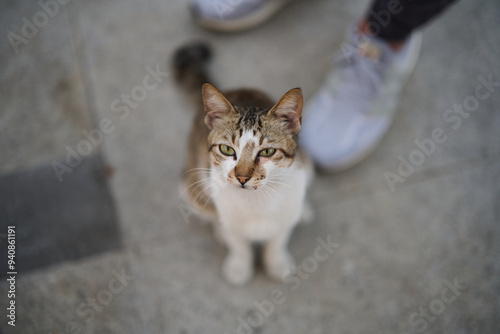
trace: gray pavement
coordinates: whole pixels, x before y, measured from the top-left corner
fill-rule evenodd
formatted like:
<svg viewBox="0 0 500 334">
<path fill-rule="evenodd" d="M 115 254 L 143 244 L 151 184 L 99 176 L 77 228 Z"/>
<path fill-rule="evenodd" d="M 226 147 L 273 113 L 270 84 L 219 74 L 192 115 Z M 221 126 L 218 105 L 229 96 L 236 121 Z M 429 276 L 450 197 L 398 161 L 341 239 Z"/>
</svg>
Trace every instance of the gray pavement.
<svg viewBox="0 0 500 334">
<path fill-rule="evenodd" d="M 486 80 L 500 81 L 500 4 L 492 0 L 463 0 L 423 30 L 423 48 L 417 68 L 404 92 L 394 124 L 374 154 L 357 167 L 338 175 L 317 175 L 309 195 L 316 212 L 315 223 L 296 228 L 290 243 L 290 251 L 305 270 L 288 283 L 274 283 L 259 270 L 254 280 L 244 288 L 229 287 L 219 273 L 226 250 L 215 242 L 209 227 L 182 212 L 177 191 L 192 114 L 189 103 L 174 85 L 168 64 L 174 49 L 187 42 L 201 39 L 212 43 L 215 55 L 210 71 L 221 90 L 241 86 L 260 87 L 276 99 L 291 87 L 302 87 L 307 101 L 320 85 L 332 53 L 340 48 L 345 28 L 361 15 L 368 1 L 296 1 L 260 28 L 236 35 L 213 34 L 199 29 L 191 21 L 184 1 L 61 1 L 44 20 L 42 5 L 27 1 L 4 1 L 0 6 L 0 198 L 5 199 L 0 206 L 0 255 L 5 258 L 7 225 L 17 225 L 20 259 L 40 262 L 18 273 L 16 283 L 16 327 L 7 324 L 6 314 L 1 314 L 0 332 L 11 333 L 381 333 L 500 333 L 500 86 L 491 86 L 488 97 L 478 98 L 477 87 Z M 0 309 L 7 313 L 9 284 L 5 280 L 7 260 L 1 259 Z M 319 240 L 334 243 L 324 260 L 313 257 Z M 147 92 L 125 109 L 121 94 Z M 159 84 L 149 91 L 140 88 L 149 74 Z M 459 103 L 472 110 L 467 114 L 447 112 Z M 401 178 L 391 186 L 384 177 L 389 172 Z M 401 161 L 416 161 L 408 171 L 401 167 Z M 57 161 L 67 167 L 47 174 Z M 416 143 L 430 143 L 426 155 Z M 16 48 L 9 41 L 9 33 L 16 33 Z M 25 22 L 39 23 L 31 32 Z"/>
</svg>

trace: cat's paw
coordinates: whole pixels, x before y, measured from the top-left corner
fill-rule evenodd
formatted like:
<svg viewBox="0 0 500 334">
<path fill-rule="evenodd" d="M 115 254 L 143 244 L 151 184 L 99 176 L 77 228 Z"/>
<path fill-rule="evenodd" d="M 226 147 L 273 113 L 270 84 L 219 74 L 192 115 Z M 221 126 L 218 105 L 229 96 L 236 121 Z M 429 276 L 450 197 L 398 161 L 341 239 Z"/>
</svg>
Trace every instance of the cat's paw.
<svg viewBox="0 0 500 334">
<path fill-rule="evenodd" d="M 283 282 L 285 278 L 290 276 L 294 274 L 295 268 L 295 262 L 292 256 L 286 251 L 272 257 L 267 257 L 265 260 L 265 265 L 267 273 L 270 277 L 280 282 Z"/>
<path fill-rule="evenodd" d="M 250 281 L 254 274 L 252 261 L 245 260 L 239 257 L 228 255 L 224 262 L 222 272 L 224 279 L 229 283 L 236 286 L 242 286 Z"/>
</svg>

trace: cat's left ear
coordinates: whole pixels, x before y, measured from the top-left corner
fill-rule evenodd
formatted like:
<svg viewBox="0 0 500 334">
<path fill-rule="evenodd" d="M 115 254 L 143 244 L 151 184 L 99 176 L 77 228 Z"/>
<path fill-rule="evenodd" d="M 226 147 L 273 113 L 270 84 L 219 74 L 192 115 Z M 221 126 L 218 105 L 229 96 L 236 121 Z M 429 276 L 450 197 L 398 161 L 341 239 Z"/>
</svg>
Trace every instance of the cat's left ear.
<svg viewBox="0 0 500 334">
<path fill-rule="evenodd" d="M 300 88 L 295 88 L 290 90 L 282 96 L 280 100 L 272 107 L 268 113 L 269 114 L 285 122 L 288 130 L 294 135 L 298 133 L 301 127 L 301 118 L 303 106 L 303 97 L 302 92 Z"/>
</svg>

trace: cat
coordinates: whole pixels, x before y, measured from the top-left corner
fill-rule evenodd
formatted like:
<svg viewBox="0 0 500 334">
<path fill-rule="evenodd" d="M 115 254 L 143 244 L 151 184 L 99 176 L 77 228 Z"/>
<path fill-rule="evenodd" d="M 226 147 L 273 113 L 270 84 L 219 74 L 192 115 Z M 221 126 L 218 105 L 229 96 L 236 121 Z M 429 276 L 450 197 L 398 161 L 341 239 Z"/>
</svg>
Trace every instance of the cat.
<svg viewBox="0 0 500 334">
<path fill-rule="evenodd" d="M 300 88 L 291 89 L 275 103 L 263 92 L 253 89 L 240 89 L 222 93 L 210 83 L 205 66 L 211 55 L 210 49 L 204 43 L 196 43 L 180 48 L 173 58 L 175 78 L 198 108 L 189 140 L 186 167 L 181 183 L 180 190 L 182 196 L 199 216 L 213 223 L 217 235 L 227 247 L 228 251 L 222 270 L 223 276 L 230 284 L 242 286 L 254 276 L 254 260 L 253 243 L 263 243 L 263 263 L 269 276 L 281 281 L 293 273 L 294 261 L 287 249 L 288 241 L 294 227 L 302 220 L 310 220 L 313 214 L 305 198 L 306 190 L 313 177 L 313 168 L 310 160 L 297 146 L 297 138 L 301 125 L 303 98 Z"/>
</svg>

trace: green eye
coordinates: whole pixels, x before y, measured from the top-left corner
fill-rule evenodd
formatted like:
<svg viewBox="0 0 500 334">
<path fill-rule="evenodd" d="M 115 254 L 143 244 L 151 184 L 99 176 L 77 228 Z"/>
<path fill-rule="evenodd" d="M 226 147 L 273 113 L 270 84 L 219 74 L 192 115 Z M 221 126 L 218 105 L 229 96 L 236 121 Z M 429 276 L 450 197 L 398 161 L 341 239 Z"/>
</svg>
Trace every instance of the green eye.
<svg viewBox="0 0 500 334">
<path fill-rule="evenodd" d="M 269 157 L 273 155 L 274 154 L 276 150 L 273 148 L 269 148 L 262 150 L 259 152 L 259 156 L 265 157 Z"/>
<path fill-rule="evenodd" d="M 229 146 L 225 145 L 219 145 L 219 148 L 222 154 L 229 156 L 234 156 L 235 154 L 235 153 L 234 149 Z"/>
</svg>

